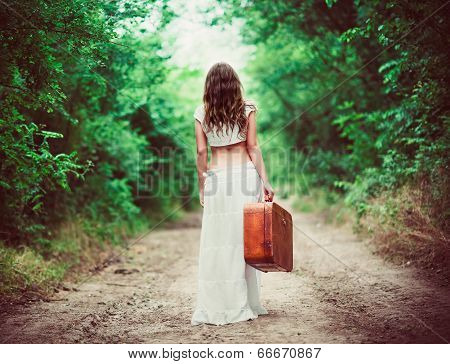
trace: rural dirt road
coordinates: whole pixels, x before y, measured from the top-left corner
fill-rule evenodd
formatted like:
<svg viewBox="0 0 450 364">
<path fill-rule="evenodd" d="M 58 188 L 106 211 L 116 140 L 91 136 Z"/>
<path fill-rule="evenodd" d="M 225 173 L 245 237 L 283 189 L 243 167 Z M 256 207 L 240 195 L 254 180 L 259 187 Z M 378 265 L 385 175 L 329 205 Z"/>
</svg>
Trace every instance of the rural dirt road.
<svg viewBox="0 0 450 364">
<path fill-rule="evenodd" d="M 221 326 L 204 325 L 190 326 L 190 320 L 195 301 L 197 265 L 201 218 L 201 212 L 188 213 L 183 220 L 152 232 L 141 241 L 130 247 L 126 255 L 96 274 L 81 285 L 66 283 L 67 289 L 56 293 L 49 302 L 41 301 L 9 308 L 0 313 L 0 342 L 17 343 L 444 343 L 450 341 L 450 293 L 448 280 L 427 276 L 413 267 L 402 268 L 387 263 L 371 252 L 370 245 L 357 239 L 348 226 L 339 227 L 324 224 L 320 216 L 316 214 L 294 213 L 295 270 L 291 273 L 268 273 L 262 275 L 262 303 L 270 313 L 254 320 Z M 280 201 L 282 205 L 289 206 L 288 201 Z"/>
</svg>

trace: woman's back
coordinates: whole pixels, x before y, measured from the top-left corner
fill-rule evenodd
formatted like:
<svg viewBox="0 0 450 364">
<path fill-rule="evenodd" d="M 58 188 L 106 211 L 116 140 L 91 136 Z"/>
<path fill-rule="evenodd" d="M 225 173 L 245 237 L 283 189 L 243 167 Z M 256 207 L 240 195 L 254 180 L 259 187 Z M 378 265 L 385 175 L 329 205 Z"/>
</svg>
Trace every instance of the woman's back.
<svg viewBox="0 0 450 364">
<path fill-rule="evenodd" d="M 221 147 L 211 147 L 212 155 L 211 153 L 210 169 L 219 168 L 230 167 L 228 166 L 243 164 L 251 160 L 246 145 L 246 141 L 235 144 Z"/>
<path fill-rule="evenodd" d="M 212 154 L 210 164 L 210 168 L 218 168 L 227 167 L 232 165 L 243 164 L 251 160 L 247 148 L 247 129 L 242 134 L 236 124 L 228 128 L 228 130 L 224 127 L 220 133 L 214 130 L 207 131 L 204 121 L 205 113 L 203 105 L 199 105 L 195 111 L 194 116 L 197 121 L 201 124 L 202 128 L 205 132 Z M 245 105 L 245 114 L 247 121 L 251 112 L 257 110 L 255 103 L 246 100 Z"/>
</svg>

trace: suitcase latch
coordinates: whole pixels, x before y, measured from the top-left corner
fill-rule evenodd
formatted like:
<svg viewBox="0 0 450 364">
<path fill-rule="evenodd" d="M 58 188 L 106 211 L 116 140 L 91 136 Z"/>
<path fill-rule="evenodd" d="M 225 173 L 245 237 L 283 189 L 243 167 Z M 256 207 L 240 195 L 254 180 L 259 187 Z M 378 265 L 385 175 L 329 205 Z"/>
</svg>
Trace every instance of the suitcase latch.
<svg viewBox="0 0 450 364">
<path fill-rule="evenodd" d="M 272 246 L 272 242 L 270 241 L 264 241 L 264 246 L 269 248 L 269 250 Z"/>
</svg>

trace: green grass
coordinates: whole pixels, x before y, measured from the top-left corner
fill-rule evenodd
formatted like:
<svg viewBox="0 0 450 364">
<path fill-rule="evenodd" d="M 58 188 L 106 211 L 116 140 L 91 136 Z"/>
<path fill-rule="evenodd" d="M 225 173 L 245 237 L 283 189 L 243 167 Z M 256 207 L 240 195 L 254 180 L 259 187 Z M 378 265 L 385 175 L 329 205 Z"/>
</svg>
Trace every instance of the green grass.
<svg viewBox="0 0 450 364">
<path fill-rule="evenodd" d="M 64 276 L 70 264 L 54 259 L 45 260 L 43 256 L 33 249 L 28 247 L 21 250 L 0 246 L 0 295 L 5 296 L 13 295 L 30 290 L 42 290 L 47 291 L 49 287 L 60 281 Z"/>
<path fill-rule="evenodd" d="M 326 223 L 340 225 L 344 224 L 348 222 L 353 222 L 354 211 L 348 205 L 347 207 L 344 201 L 344 196 L 334 192 L 318 188 L 310 190 L 308 194 L 297 196 L 294 201 L 293 208 L 302 213 L 318 213 L 322 215 Z"/>
</svg>

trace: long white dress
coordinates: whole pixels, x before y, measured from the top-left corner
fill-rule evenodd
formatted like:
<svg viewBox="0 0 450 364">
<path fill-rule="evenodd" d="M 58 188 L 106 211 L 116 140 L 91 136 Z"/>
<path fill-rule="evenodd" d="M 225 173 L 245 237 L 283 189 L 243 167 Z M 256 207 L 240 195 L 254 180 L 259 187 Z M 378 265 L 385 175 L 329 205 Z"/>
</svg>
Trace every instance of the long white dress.
<svg viewBox="0 0 450 364">
<path fill-rule="evenodd" d="M 246 264 L 244 257 L 243 234 L 243 207 L 246 202 L 259 202 L 263 200 L 261 189 L 262 181 L 252 161 L 244 164 L 208 170 L 205 182 L 205 191 L 199 254 L 198 287 L 196 306 L 191 319 L 191 325 L 197 325 L 204 323 L 220 325 L 256 318 L 269 312 L 260 304 L 261 272 Z"/>
</svg>

